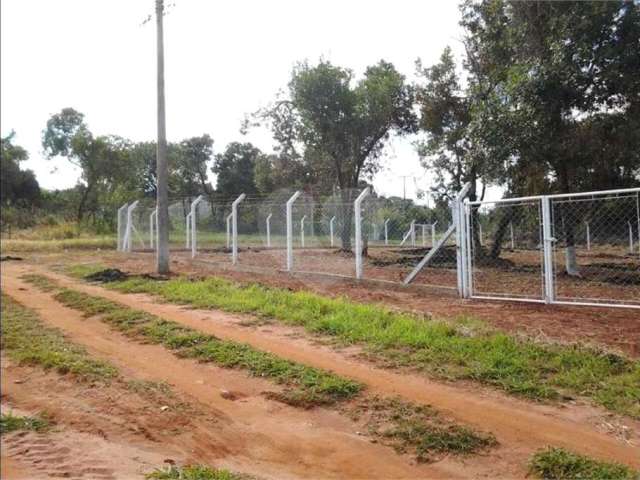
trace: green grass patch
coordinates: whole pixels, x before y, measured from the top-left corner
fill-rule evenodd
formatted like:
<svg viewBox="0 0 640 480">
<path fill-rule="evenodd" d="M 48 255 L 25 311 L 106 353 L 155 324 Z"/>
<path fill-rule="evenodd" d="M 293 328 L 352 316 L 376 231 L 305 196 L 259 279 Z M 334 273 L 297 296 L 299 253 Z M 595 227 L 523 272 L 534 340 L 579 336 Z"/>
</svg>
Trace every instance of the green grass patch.
<svg viewBox="0 0 640 480">
<path fill-rule="evenodd" d="M 100 315 L 101 320 L 132 338 L 141 338 L 149 342 L 162 345 L 172 350 L 179 356 L 217 364 L 222 367 L 240 369 L 258 377 L 266 377 L 285 387 L 282 392 L 272 393 L 271 396 L 292 405 L 308 408 L 319 405 L 328 405 L 355 397 L 364 387 L 359 383 L 328 372 L 283 359 L 269 353 L 254 349 L 246 344 L 221 340 L 214 336 L 205 334 L 171 321 L 165 320 L 143 311 L 135 310 L 109 300 L 69 289 L 57 287 L 54 299 L 69 307 L 83 312 L 86 317 Z M 37 286 L 44 285 L 47 289 L 56 284 L 42 276 L 32 276 L 24 278 Z"/>
<path fill-rule="evenodd" d="M 383 444 L 391 446 L 401 453 L 409 452 L 415 455 L 417 460 L 421 462 L 434 461 L 445 454 L 468 455 L 486 450 L 497 445 L 494 435 L 477 432 L 467 427 L 461 426 L 444 418 L 435 410 L 428 406 L 416 405 L 397 398 L 393 399 L 371 396 L 364 398 L 350 406 L 347 412 L 353 419 L 363 421 L 370 435 L 380 440 Z"/>
<path fill-rule="evenodd" d="M 113 237 L 93 237 L 91 238 L 74 238 L 58 240 L 39 240 L 17 239 L 2 239 L 0 242 L 0 248 L 3 252 L 22 253 L 32 253 L 30 252 L 42 253 L 61 252 L 67 250 L 108 250 L 116 248 L 116 239 Z"/>
<path fill-rule="evenodd" d="M 46 430 L 50 427 L 50 423 L 45 417 L 40 417 L 14 416 L 10 411 L 9 413 L 0 415 L 0 434 L 3 434 L 19 430 L 24 431 L 24 430 L 42 432 Z"/>
<path fill-rule="evenodd" d="M 34 274 L 23 274 L 20 278 L 34 285 L 41 290 L 45 292 L 52 292 L 58 288 L 58 283 L 54 280 L 42 275 Z"/>
<path fill-rule="evenodd" d="M 546 480 L 567 480 L 571 479 L 590 480 L 640 480 L 640 472 L 635 472 L 630 468 L 620 464 L 597 461 L 584 456 L 573 453 L 560 448 L 548 448 L 535 453 L 530 462 L 529 469 L 531 474 Z"/>
<path fill-rule="evenodd" d="M 436 377 L 454 380 L 467 379 L 496 387 L 512 394 L 538 400 L 560 399 L 564 395 L 578 395 L 589 398 L 610 410 L 640 419 L 640 362 L 576 345 L 547 345 L 521 339 L 487 328 L 470 328 L 466 325 L 421 318 L 410 314 L 395 312 L 378 305 L 361 304 L 340 298 L 334 299 L 302 291 L 296 292 L 254 284 L 242 285 L 216 277 L 201 279 L 178 278 L 162 281 L 138 277 L 105 285 L 122 292 L 153 294 L 168 302 L 206 309 L 212 308 L 276 319 L 286 324 L 300 326 L 313 333 L 331 336 L 345 343 L 363 345 L 378 358 L 418 368 Z"/>
<path fill-rule="evenodd" d="M 191 465 L 179 467 L 172 465 L 168 467 L 156 470 L 146 475 L 145 479 L 156 480 L 250 480 L 251 477 L 235 473 L 222 469 L 217 469 L 202 465 Z"/>
<path fill-rule="evenodd" d="M 90 263 L 88 264 L 81 264 L 69 265 L 64 267 L 64 272 L 76 278 L 82 278 L 104 270 L 108 267 L 102 264 Z"/>
<path fill-rule="evenodd" d="M 59 330 L 44 325 L 35 312 L 25 307 L 10 297 L 2 294 L 2 314 L 1 319 L 2 335 L 0 341 L 0 345 L 9 357 L 21 364 L 38 365 L 48 369 L 52 369 L 62 374 L 70 373 L 88 380 L 108 380 L 117 375 L 116 369 L 107 363 L 91 359 L 84 349 L 67 341 Z"/>
</svg>

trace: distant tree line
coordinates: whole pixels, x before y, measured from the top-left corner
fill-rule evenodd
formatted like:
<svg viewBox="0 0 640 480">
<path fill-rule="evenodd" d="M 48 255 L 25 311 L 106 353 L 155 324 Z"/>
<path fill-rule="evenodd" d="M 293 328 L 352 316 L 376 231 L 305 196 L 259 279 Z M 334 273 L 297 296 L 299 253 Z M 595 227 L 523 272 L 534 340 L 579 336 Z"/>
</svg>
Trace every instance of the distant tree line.
<svg viewBox="0 0 640 480">
<path fill-rule="evenodd" d="M 326 60 L 296 64 L 286 89 L 266 107 L 246 117 L 241 133 L 260 124 L 272 130 L 276 153 L 266 154 L 250 143 L 232 142 L 215 155 L 213 139 L 206 134 L 169 145 L 170 196 L 186 197 L 204 194 L 213 199 L 242 193 L 265 194 L 281 189 L 310 188 L 339 195 L 346 205 L 352 201 L 354 190 L 366 184 L 381 167 L 380 157 L 391 135 L 419 134 L 417 147 L 424 167 L 432 176 L 433 194 L 441 207 L 468 181 L 472 184 L 470 199 L 483 199 L 486 186 L 501 185 L 508 196 L 640 186 L 640 8 L 631 0 L 600 2 L 565 1 L 464 0 L 460 5 L 464 55 L 458 60 L 447 46 L 437 63 L 427 66 L 417 61 L 418 82 L 411 83 L 390 63 L 383 60 L 367 68 L 361 77 Z M 93 136 L 82 114 L 68 107 L 50 118 L 43 133 L 43 148 L 49 157 L 63 157 L 82 171 L 78 186 L 60 194 L 79 222 L 112 223 L 114 209 L 129 199 L 155 195 L 155 145 L 151 142 L 132 142 L 119 136 Z M 30 172 L 22 172 L 18 165 L 27 154 L 8 137 L 2 141 L 3 205 L 37 204 L 37 183 Z M 481 247 L 475 238 L 479 255 L 500 256 L 501 234 L 512 219 L 507 212 L 492 246 Z M 570 228 L 566 233 L 569 255 L 573 242 Z M 343 246 L 349 247 L 350 232 L 343 231 Z M 210 174 L 215 174 L 216 185 L 209 183 Z"/>
</svg>

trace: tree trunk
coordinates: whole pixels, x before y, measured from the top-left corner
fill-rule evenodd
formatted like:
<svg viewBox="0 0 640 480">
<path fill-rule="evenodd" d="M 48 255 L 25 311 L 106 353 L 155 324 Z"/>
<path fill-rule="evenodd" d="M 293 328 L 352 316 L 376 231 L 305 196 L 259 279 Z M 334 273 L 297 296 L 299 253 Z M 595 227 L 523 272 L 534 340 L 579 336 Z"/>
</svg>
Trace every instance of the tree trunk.
<svg viewBox="0 0 640 480">
<path fill-rule="evenodd" d="M 565 203 L 560 207 L 565 241 L 565 271 L 568 276 L 581 277 L 578 267 L 575 243 L 575 225 L 571 218 L 568 218 L 568 207 L 571 203 Z M 559 177 L 563 191 L 562 193 L 570 193 L 569 180 L 569 175 L 566 165 L 562 165 L 560 169 L 560 173 Z"/>
<path fill-rule="evenodd" d="M 167 153 L 165 99 L 164 64 L 163 25 L 163 17 L 164 11 L 163 0 L 156 0 L 157 51 L 157 168 L 157 206 L 158 210 L 157 219 L 158 239 L 157 262 L 157 271 L 160 275 L 169 273 L 169 231 L 168 192 L 168 176 Z"/>
<path fill-rule="evenodd" d="M 77 212 L 77 222 L 80 223 L 84 217 L 85 207 L 86 209 L 86 204 L 89 194 L 93 187 L 93 184 L 88 182 L 87 186 L 82 195 L 79 204 Z"/>
<path fill-rule="evenodd" d="M 513 221 L 514 213 L 514 207 L 505 207 L 505 211 L 506 210 L 499 220 L 498 227 L 496 231 L 491 249 L 489 253 L 489 257 L 493 260 L 499 258 L 501 253 L 503 240 L 506 233 L 510 225 Z"/>
</svg>

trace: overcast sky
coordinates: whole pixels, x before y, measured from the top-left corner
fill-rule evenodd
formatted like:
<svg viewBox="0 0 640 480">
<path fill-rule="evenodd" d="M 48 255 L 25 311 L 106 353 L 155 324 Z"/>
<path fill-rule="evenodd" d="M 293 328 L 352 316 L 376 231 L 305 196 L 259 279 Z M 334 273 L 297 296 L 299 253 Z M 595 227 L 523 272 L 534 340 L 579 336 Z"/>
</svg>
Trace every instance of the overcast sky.
<svg viewBox="0 0 640 480">
<path fill-rule="evenodd" d="M 238 132 L 244 115 L 271 102 L 278 90 L 285 87 L 295 62 L 306 59 L 313 63 L 323 57 L 360 75 L 367 66 L 385 58 L 412 81 L 418 56 L 427 65 L 436 62 L 446 44 L 452 47 L 458 61 L 461 52 L 458 2 L 453 0 L 401 0 L 397 1 L 341 0 L 306 1 L 294 0 L 176 0 L 165 19 L 167 132 L 170 142 L 205 133 L 213 136 L 215 152 L 219 153 L 229 141 L 251 141 L 265 151 L 271 151 L 274 143 L 267 131 L 253 131 L 245 137 Z M 155 0 L 1 0 L 0 124 L 3 136 L 15 129 L 17 143 L 29 151 L 30 159 L 25 166 L 34 170 L 41 185 L 49 189 L 74 186 L 79 175 L 62 160 L 48 161 L 42 157 L 40 142 L 41 131 L 50 115 L 67 106 L 83 112 L 93 134 L 116 134 L 137 141 L 156 139 L 155 23 L 141 24 L 153 10 Z M 402 195 L 404 175 L 414 176 L 419 187 L 425 188 L 429 181 L 408 138 L 392 141 L 384 156 L 385 169 L 373 179 L 377 191 L 386 195 Z M 406 195 L 414 197 L 414 179 L 408 178 Z"/>
</svg>

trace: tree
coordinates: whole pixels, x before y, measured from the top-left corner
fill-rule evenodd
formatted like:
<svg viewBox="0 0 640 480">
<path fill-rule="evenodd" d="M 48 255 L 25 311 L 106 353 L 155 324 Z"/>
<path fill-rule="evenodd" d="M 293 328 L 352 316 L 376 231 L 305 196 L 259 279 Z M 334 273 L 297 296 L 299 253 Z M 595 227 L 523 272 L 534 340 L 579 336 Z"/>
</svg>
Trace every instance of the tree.
<svg viewBox="0 0 640 480">
<path fill-rule="evenodd" d="M 213 189 L 207 178 L 208 163 L 213 155 L 213 140 L 207 133 L 201 136 L 188 138 L 180 142 L 176 158 L 176 162 L 172 167 L 173 172 L 179 180 L 180 184 L 181 193 L 191 195 L 201 192 L 210 197 L 212 202 Z"/>
<path fill-rule="evenodd" d="M 109 178 L 113 178 L 117 171 L 122 172 L 124 167 L 123 161 L 129 147 L 128 142 L 120 137 L 114 136 L 104 136 L 94 137 L 84 122 L 84 115 L 71 108 L 65 108 L 59 113 L 52 116 L 47 122 L 47 126 L 43 133 L 42 145 L 49 159 L 59 156 L 66 157 L 69 162 L 81 170 L 81 179 L 84 183 L 81 196 L 77 208 L 76 218 L 79 223 L 84 219 L 88 203 L 91 197 L 95 196 L 97 186 Z M 127 175 L 132 174 L 128 170 Z"/>
<path fill-rule="evenodd" d="M 250 143 L 231 142 L 226 148 L 224 152 L 215 156 L 212 172 L 217 175 L 217 182 L 216 193 L 226 196 L 237 196 L 243 193 L 248 194 L 252 194 L 257 192 L 256 184 L 254 179 L 256 163 L 262 155 L 261 151 Z"/>
<path fill-rule="evenodd" d="M 12 131 L 9 135 L 0 139 L 0 202 L 4 205 L 17 205 L 32 206 L 37 202 L 40 197 L 40 188 L 32 170 L 23 170 L 19 167 L 21 162 L 28 159 L 28 154 L 26 150 L 20 146 L 12 143 L 16 133 Z"/>
<path fill-rule="evenodd" d="M 322 60 L 313 67 L 304 62 L 294 69 L 286 97 L 278 99 L 274 106 L 259 113 L 260 118 L 269 120 L 275 138 L 289 154 L 297 154 L 297 148 L 304 148 L 306 160 L 315 162 L 315 168 L 329 172 L 329 178 L 334 186 L 338 187 L 344 207 L 344 218 L 341 236 L 343 249 L 350 250 L 351 210 L 350 205 L 353 199 L 353 189 L 357 189 L 363 175 L 373 175 L 379 168 L 379 157 L 386 142 L 392 132 L 405 133 L 415 130 L 415 117 L 412 111 L 413 95 L 412 89 L 390 63 L 382 61 L 367 68 L 363 77 L 356 82 L 350 70 L 335 66 L 327 61 Z"/>
</svg>

